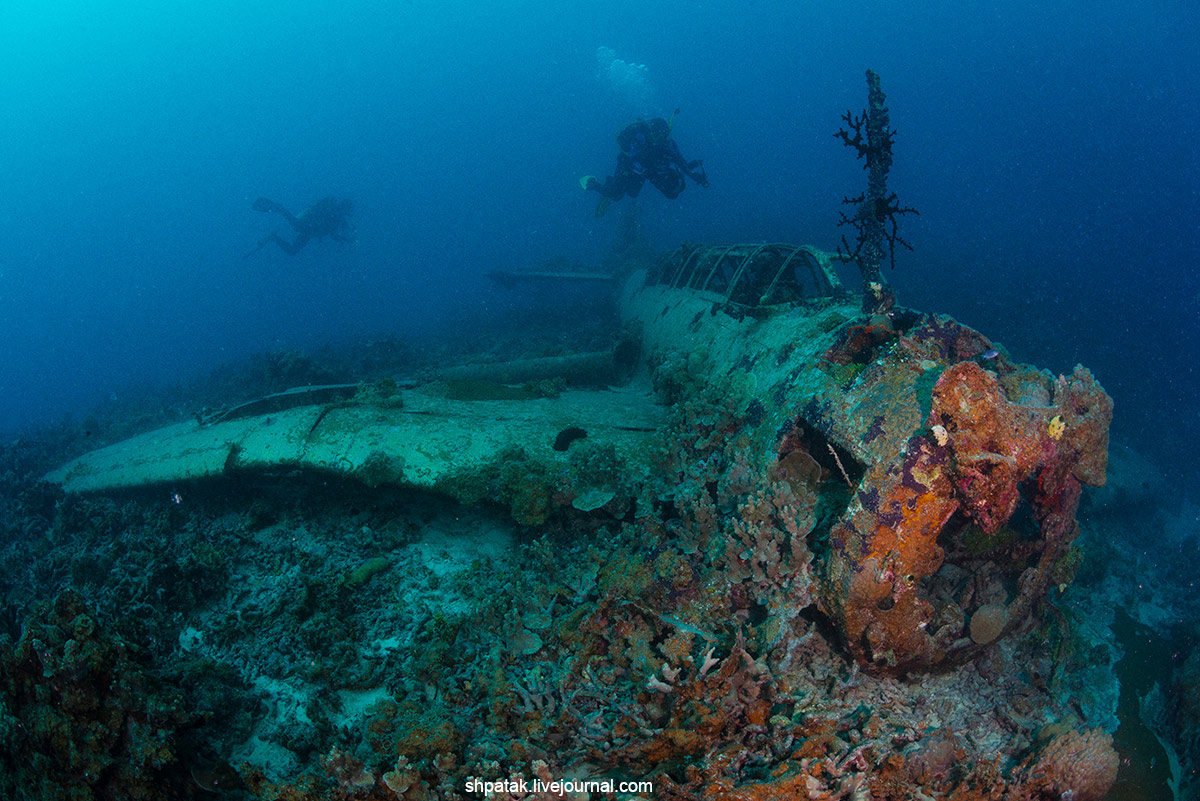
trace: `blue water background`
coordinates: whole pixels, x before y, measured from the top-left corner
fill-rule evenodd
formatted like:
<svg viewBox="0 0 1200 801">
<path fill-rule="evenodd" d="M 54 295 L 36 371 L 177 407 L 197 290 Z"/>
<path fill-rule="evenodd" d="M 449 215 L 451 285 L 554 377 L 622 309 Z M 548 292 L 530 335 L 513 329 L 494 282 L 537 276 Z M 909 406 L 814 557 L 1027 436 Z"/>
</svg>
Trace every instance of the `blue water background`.
<svg viewBox="0 0 1200 801">
<path fill-rule="evenodd" d="M 833 136 L 844 110 L 864 107 L 866 67 L 881 73 L 897 135 L 891 187 L 922 214 L 902 220 L 913 247 L 889 274 L 904 305 L 951 313 L 1005 345 L 1016 358 L 1062 372 L 1086 363 L 1117 400 L 1117 432 L 1172 468 L 1174 477 L 1195 480 L 1200 427 L 1196 355 L 1200 342 L 1200 59 L 1200 3 L 1179 0 L 974 3 L 718 1 L 714 2 L 290 2 L 71 2 L 0 5 L 0 344 L 0 431 L 13 432 L 83 414 L 101 399 L 191 377 L 252 353 L 436 330 L 447 319 L 501 311 L 512 299 L 481 276 L 564 257 L 594 264 L 609 250 L 619 215 L 596 220 L 576 178 L 612 170 L 615 132 L 635 115 L 680 110 L 674 133 L 687 158 L 704 158 L 712 188 L 690 187 L 674 202 L 647 188 L 639 202 L 653 244 L 771 240 L 837 246 L 839 200 L 863 187 L 861 166 Z M 253 198 L 266 194 L 298 212 L 325 194 L 351 195 L 356 205 L 357 244 L 314 243 L 293 259 L 272 249 L 245 260 L 241 255 L 280 221 L 251 211 Z M 641 95 L 596 73 L 600 46 L 645 71 Z"/>
</svg>

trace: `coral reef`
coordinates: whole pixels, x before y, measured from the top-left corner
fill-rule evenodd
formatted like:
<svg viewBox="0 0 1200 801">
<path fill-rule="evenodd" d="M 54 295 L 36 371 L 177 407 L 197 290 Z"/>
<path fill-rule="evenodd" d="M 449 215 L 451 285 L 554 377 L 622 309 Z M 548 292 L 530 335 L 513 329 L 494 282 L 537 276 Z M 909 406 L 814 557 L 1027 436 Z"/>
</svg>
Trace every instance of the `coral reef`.
<svg viewBox="0 0 1200 801">
<path fill-rule="evenodd" d="M 24 546 L 34 586 L 74 585 L 53 609 L 30 617 L 16 646 L 5 643 L 4 735 L 11 754 L 37 753 L 45 775 L 83 765 L 68 789 L 41 788 L 39 797 L 168 797 L 211 792 L 261 799 L 465 799 L 469 781 L 649 781 L 663 799 L 1100 799 L 1115 779 L 1112 697 L 1085 685 L 1112 687 L 1113 645 L 1083 644 L 1081 614 L 1064 599 L 1081 567 L 1076 512 L 1084 485 L 1105 482 L 1111 401 L 1086 369 L 1059 377 L 1013 362 L 982 335 L 947 318 L 894 308 L 870 316 L 837 299 L 793 315 L 728 315 L 685 294 L 650 287 L 635 314 L 650 372 L 647 383 L 669 408 L 637 448 L 622 449 L 592 424 L 554 449 L 555 433 L 583 429 L 569 419 L 551 427 L 540 458 L 520 444 L 444 475 L 426 492 L 396 488 L 387 477 L 410 468 L 372 444 L 360 474 L 235 472 L 119 500 L 71 496 L 21 508 L 53 514 Z M 49 740 L 24 740 L 35 718 L 52 721 Z M 549 799 L 549 790 L 513 790 L 508 798 Z"/>
<path fill-rule="evenodd" d="M 189 720 L 180 696 L 157 683 L 135 660 L 128 645 L 103 631 L 78 594 L 69 590 L 30 615 L 26 628 L 16 643 L 0 638 L 0 717 L 4 747 L 0 748 L 0 793 L 6 798 L 130 799 L 134 801 L 181 797 L 182 773 L 179 769 L 175 731 Z"/>
</svg>

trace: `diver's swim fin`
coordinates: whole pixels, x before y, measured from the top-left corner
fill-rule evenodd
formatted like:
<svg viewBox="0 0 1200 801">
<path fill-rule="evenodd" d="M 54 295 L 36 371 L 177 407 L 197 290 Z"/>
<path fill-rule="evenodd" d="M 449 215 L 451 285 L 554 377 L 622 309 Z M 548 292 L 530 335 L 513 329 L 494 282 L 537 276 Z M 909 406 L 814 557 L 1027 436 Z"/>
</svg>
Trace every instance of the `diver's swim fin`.
<svg viewBox="0 0 1200 801">
<path fill-rule="evenodd" d="M 245 259 L 259 252 L 270 240 L 269 236 L 268 238 L 262 240 L 253 248 L 244 254 L 242 258 Z"/>
<path fill-rule="evenodd" d="M 243 259 L 248 258 L 258 253 L 268 244 L 273 241 L 281 241 L 277 233 L 273 232 L 258 242 L 256 246 L 243 255 Z"/>
<path fill-rule="evenodd" d="M 593 182 L 597 187 L 599 184 L 598 179 L 593 175 L 585 175 L 578 180 L 582 190 L 586 191 L 593 188 Z"/>
<path fill-rule="evenodd" d="M 609 197 L 603 196 L 597 204 L 594 213 L 595 218 L 600 218 L 604 217 L 612 201 Z"/>
</svg>

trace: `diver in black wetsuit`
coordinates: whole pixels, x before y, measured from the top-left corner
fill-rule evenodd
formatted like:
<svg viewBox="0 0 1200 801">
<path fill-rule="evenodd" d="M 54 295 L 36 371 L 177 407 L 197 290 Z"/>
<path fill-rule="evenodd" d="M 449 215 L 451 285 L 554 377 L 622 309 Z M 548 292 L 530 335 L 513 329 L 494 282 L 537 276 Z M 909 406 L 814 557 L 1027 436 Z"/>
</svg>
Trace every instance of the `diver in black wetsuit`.
<svg viewBox="0 0 1200 801">
<path fill-rule="evenodd" d="M 274 201 L 259 197 L 252 206 L 256 211 L 277 213 L 289 223 L 296 235 L 293 241 L 289 242 L 273 232 L 258 243 L 256 247 L 247 253 L 247 257 L 257 252 L 267 244 L 273 242 L 286 253 L 292 256 L 305 247 L 310 240 L 327 236 L 339 242 L 353 242 L 353 225 L 348 221 L 354 207 L 352 201 L 329 196 L 320 200 L 298 217 Z"/>
<path fill-rule="evenodd" d="M 685 175 L 703 187 L 710 186 L 701 160 L 685 161 L 671 135 L 671 123 L 660 117 L 648 121 L 640 119 L 621 130 L 617 137 L 619 152 L 614 174 L 602 183 L 593 176 L 585 176 L 579 182 L 585 190 L 600 192 L 602 198 L 596 209 L 596 217 L 603 216 L 610 202 L 626 196 L 637 197 L 647 179 L 667 198 L 674 199 L 686 187 Z"/>
</svg>

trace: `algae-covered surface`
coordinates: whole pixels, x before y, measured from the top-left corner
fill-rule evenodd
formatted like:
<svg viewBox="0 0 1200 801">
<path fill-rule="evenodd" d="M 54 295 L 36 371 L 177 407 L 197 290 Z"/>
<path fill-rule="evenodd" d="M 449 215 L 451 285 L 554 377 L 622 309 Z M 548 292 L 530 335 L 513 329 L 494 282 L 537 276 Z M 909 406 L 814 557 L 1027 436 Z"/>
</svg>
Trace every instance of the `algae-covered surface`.
<svg viewBox="0 0 1200 801">
<path fill-rule="evenodd" d="M 153 780 L 177 793 L 219 793 L 231 798 L 469 799 L 473 782 L 570 778 L 640 787 L 617 797 L 716 798 L 1093 798 L 1116 779 L 1120 645 L 1078 581 L 1089 579 L 1076 516 L 1083 485 L 1106 480 L 1108 397 L 1085 369 L 1059 377 L 1013 362 L 982 335 L 946 317 L 904 310 L 883 324 L 859 311 L 857 299 L 777 306 L 753 315 L 734 313 L 706 294 L 644 285 L 638 273 L 626 284 L 624 341 L 635 342 L 640 364 L 626 383 L 603 389 L 524 389 L 433 381 L 234 419 L 163 427 L 82 455 L 47 476 L 58 485 L 52 536 L 26 544 L 32 559 L 70 576 L 74 589 L 40 610 L 5 657 L 19 692 L 36 694 L 46 675 L 62 677 L 53 693 L 89 699 L 102 673 L 116 690 L 107 746 L 84 749 L 97 767 L 144 759 L 122 788 Z M 60 731 L 96 725 L 87 705 L 52 703 L 21 707 L 19 721 L 49 718 Z M 75 758 L 63 742 L 47 736 L 19 747 L 53 762 Z M 553 795 L 512 784 L 507 797 L 539 800 Z M 81 647 L 95 668 L 72 669 Z"/>
<path fill-rule="evenodd" d="M 549 463 L 566 462 L 567 454 L 553 450 L 556 438 L 565 428 L 580 427 L 592 441 L 610 444 L 621 457 L 636 463 L 631 469 L 644 471 L 648 436 L 659 427 L 666 413 L 654 400 L 647 385 L 634 385 L 610 390 L 569 391 L 552 398 L 522 398 L 518 400 L 454 400 L 430 392 L 404 391 L 382 404 L 369 401 L 303 407 L 206 425 L 188 422 L 153 431 L 84 456 L 47 475 L 70 492 L 101 491 L 173 483 L 245 472 L 256 473 L 302 469 L 355 477 L 372 484 L 389 483 L 415 488 L 431 488 L 452 474 L 491 461 L 509 449 L 519 448 L 532 458 Z"/>
</svg>

